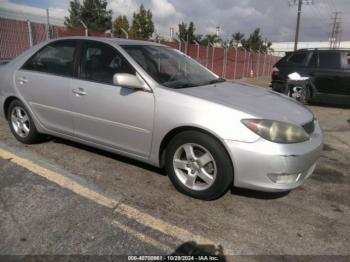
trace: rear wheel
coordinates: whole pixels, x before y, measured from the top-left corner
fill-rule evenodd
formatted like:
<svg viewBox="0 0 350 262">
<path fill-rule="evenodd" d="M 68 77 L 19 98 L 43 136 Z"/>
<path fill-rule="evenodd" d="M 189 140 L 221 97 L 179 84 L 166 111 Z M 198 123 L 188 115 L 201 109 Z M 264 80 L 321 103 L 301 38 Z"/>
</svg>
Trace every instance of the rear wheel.
<svg viewBox="0 0 350 262">
<path fill-rule="evenodd" d="M 7 113 L 8 122 L 10 127 L 11 131 L 17 140 L 21 142 L 26 144 L 30 144 L 34 143 L 38 141 L 40 136 L 28 111 L 23 104 L 23 103 L 18 100 L 15 100 L 10 103 Z"/>
<path fill-rule="evenodd" d="M 192 131 L 186 131 L 177 135 L 170 143 L 166 151 L 166 171 L 171 181 L 177 190 L 192 197 L 205 200 L 212 200 L 217 198 L 224 194 L 233 183 L 233 170 L 230 158 L 221 143 L 211 136 L 200 132 Z"/>
</svg>

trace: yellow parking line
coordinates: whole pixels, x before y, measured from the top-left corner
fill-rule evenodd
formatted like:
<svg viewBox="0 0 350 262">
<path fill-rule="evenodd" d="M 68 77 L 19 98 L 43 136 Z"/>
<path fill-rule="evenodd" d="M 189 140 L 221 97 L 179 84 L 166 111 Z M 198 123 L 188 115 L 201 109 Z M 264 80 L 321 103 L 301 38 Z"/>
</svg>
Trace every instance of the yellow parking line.
<svg viewBox="0 0 350 262">
<path fill-rule="evenodd" d="M 133 207 L 111 198 L 105 196 L 95 191 L 76 182 L 70 178 L 41 166 L 30 160 L 24 158 L 0 148 L 0 158 L 7 159 L 48 180 L 57 184 L 62 187 L 70 190 L 77 194 L 106 207 L 113 209 L 115 213 L 118 213 L 136 221 L 143 225 L 174 238 L 178 239 L 183 242 L 194 241 L 198 244 L 203 245 L 213 245 L 217 246 L 217 243 L 200 235 L 191 232 L 143 212 Z M 139 239 L 143 238 L 146 242 L 155 244 L 156 246 L 165 248 L 165 245 L 161 246 L 159 242 L 155 242 L 156 240 L 148 238 L 141 233 L 134 230 L 116 221 L 111 222 Z M 225 253 L 235 253 L 227 249 Z"/>
<path fill-rule="evenodd" d="M 152 216 L 126 204 L 120 203 L 114 211 L 123 215 L 126 215 L 128 218 L 136 220 L 139 223 L 154 229 L 172 237 L 174 237 L 184 242 L 190 241 L 194 241 L 198 244 L 203 245 L 217 245 L 214 242 L 197 234 L 188 231 L 184 229 L 166 222 L 162 220 Z"/>
<path fill-rule="evenodd" d="M 82 196 L 99 204 L 110 208 L 114 208 L 119 202 L 115 200 L 102 195 L 88 188 L 83 186 L 69 178 L 58 173 L 43 167 L 27 159 L 18 156 L 10 152 L 0 149 L 0 157 L 4 159 L 8 159 L 17 164 L 38 175 L 45 178 L 50 181 L 55 183 L 64 188 L 71 190 L 77 194 Z"/>
<path fill-rule="evenodd" d="M 171 252 L 172 250 L 170 247 L 158 241 L 151 237 L 146 235 L 127 226 L 115 220 L 112 223 L 112 224 L 130 235 L 140 240 L 145 243 L 149 244 L 158 248 L 166 252 Z"/>
</svg>

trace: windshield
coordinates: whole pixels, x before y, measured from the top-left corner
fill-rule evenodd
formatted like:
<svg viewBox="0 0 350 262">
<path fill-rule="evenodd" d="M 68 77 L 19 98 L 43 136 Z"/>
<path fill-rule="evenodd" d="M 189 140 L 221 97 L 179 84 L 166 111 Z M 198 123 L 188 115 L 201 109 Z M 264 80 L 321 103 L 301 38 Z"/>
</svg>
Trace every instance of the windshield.
<svg viewBox="0 0 350 262">
<path fill-rule="evenodd" d="M 213 84 L 213 83 L 225 81 L 224 79 L 219 78 L 192 59 L 178 51 L 168 47 L 151 45 L 124 45 L 123 48 L 154 80 L 161 84 L 170 88 L 183 88 L 204 85 Z"/>
</svg>

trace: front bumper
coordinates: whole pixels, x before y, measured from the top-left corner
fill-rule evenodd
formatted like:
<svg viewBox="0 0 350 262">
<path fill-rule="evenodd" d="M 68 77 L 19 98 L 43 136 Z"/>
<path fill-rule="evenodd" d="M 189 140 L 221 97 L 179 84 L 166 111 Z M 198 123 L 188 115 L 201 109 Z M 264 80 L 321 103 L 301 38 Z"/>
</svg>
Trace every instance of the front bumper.
<svg viewBox="0 0 350 262">
<path fill-rule="evenodd" d="M 291 190 L 301 185 L 313 172 L 323 147 L 323 135 L 318 123 L 316 122 L 314 131 L 311 135 L 310 140 L 301 143 L 291 144 L 279 144 L 268 141 L 262 138 L 252 143 L 248 143 L 229 140 L 225 140 L 227 146 L 233 162 L 234 170 L 234 184 L 236 187 L 247 188 L 261 191 L 272 192 L 278 192 Z M 295 179 L 287 182 L 283 181 L 274 182 L 270 177 L 277 176 L 283 177 L 285 175 L 291 177 L 295 177 Z"/>
</svg>

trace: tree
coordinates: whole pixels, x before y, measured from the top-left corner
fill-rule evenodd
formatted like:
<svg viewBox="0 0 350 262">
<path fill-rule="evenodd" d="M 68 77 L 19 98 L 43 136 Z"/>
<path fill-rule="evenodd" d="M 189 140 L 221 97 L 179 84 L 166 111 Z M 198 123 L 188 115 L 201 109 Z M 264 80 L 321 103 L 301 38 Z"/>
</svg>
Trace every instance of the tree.
<svg viewBox="0 0 350 262">
<path fill-rule="evenodd" d="M 186 25 L 183 21 L 181 24 L 178 24 L 178 36 L 180 39 L 180 41 L 185 40 L 186 42 L 187 36 L 187 23 Z"/>
<path fill-rule="evenodd" d="M 233 45 L 233 46 L 237 47 L 241 42 L 243 38 L 244 40 L 244 34 L 240 32 L 235 32 L 237 33 L 232 34 L 232 39 L 231 41 Z"/>
<path fill-rule="evenodd" d="M 191 21 L 187 27 L 187 24 L 183 22 L 182 23 L 178 25 L 179 37 L 181 39 L 190 43 L 195 43 L 195 41 L 199 41 L 198 40 L 195 34 L 195 30 L 196 30 L 193 22 Z"/>
<path fill-rule="evenodd" d="M 86 24 L 89 29 L 97 31 L 106 31 L 107 29 L 111 29 L 112 22 L 112 12 L 111 10 L 107 10 L 107 1 L 105 0 L 84 0 L 81 13 L 81 18 L 85 24 Z"/>
<path fill-rule="evenodd" d="M 141 4 L 138 12 L 133 14 L 133 18 L 132 23 L 130 30 L 130 35 L 133 37 L 139 38 L 148 39 L 151 37 L 154 32 L 154 24 L 152 20 L 152 13 L 150 10 L 146 10 L 142 4 Z"/>
<path fill-rule="evenodd" d="M 81 21 L 86 24 L 89 30 L 100 31 L 106 31 L 107 29 L 111 29 L 112 14 L 112 10 L 107 10 L 107 0 L 84 0 L 82 4 L 77 0 L 70 1 L 69 17 L 65 17 L 65 25 L 69 27 L 82 27 Z"/>
<path fill-rule="evenodd" d="M 231 42 L 232 42 L 234 46 L 238 46 L 238 44 L 241 44 L 245 49 L 250 50 L 254 52 L 261 52 L 265 53 L 272 49 L 271 48 L 272 43 L 267 41 L 267 39 L 263 40 L 263 39 L 260 33 L 260 28 L 256 28 L 249 36 L 248 39 L 244 38 L 244 34 L 237 32 L 233 34 L 232 33 L 232 38 Z"/>
<path fill-rule="evenodd" d="M 82 26 L 80 21 L 81 17 L 80 18 L 81 10 L 81 6 L 79 0 L 73 0 L 75 1 L 70 1 L 69 17 L 65 17 L 65 21 L 64 22 L 65 26 L 72 28 L 80 27 Z"/>
<path fill-rule="evenodd" d="M 124 36 L 125 38 L 125 34 L 122 29 L 124 29 L 127 33 L 129 30 L 129 23 L 127 17 L 125 15 L 121 16 L 121 15 L 117 17 L 116 18 L 113 23 L 114 30 L 114 34 L 119 37 Z"/>
<path fill-rule="evenodd" d="M 216 34 L 209 34 L 205 35 L 205 36 L 201 38 L 200 43 L 201 45 L 205 45 L 206 46 L 210 43 L 212 44 L 221 42 L 223 40 L 219 38 L 218 37 Z"/>
</svg>

